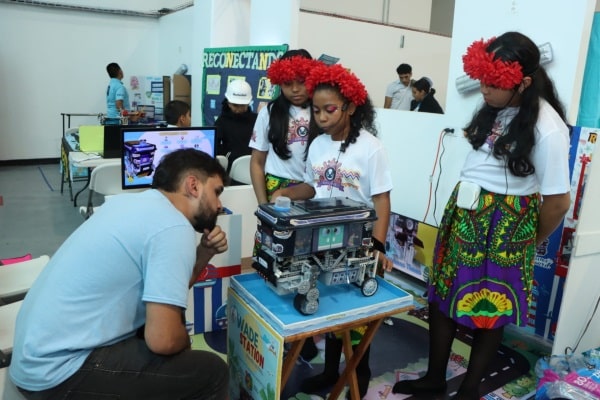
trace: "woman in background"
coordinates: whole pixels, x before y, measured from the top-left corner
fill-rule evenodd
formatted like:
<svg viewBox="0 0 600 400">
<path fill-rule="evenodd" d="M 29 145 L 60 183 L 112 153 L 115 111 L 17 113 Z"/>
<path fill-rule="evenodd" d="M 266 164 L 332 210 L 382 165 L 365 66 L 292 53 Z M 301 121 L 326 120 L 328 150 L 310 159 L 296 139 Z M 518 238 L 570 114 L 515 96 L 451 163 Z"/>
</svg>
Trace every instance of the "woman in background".
<svg viewBox="0 0 600 400">
<path fill-rule="evenodd" d="M 432 83 L 430 79 L 426 77 L 423 77 L 412 84 L 412 91 L 414 100 L 412 100 L 410 110 L 413 111 L 433 113 L 443 114 L 443 109 L 433 95 L 437 92 L 432 87 Z"/>
</svg>

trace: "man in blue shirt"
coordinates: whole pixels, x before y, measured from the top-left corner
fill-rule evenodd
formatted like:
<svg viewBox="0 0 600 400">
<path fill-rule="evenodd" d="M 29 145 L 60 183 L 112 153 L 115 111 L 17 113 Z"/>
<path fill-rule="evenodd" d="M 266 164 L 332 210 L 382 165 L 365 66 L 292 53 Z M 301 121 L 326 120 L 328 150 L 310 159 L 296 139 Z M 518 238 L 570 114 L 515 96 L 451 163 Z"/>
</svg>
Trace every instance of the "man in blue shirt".
<svg viewBox="0 0 600 400">
<path fill-rule="evenodd" d="M 128 110 L 130 106 L 128 93 L 122 81 L 124 75 L 120 66 L 116 63 L 111 63 L 107 65 L 106 69 L 110 78 L 109 84 L 107 88 L 106 98 L 107 100 L 107 112 L 106 116 L 108 120 L 114 120 L 114 123 L 119 123 L 122 110 Z"/>
<path fill-rule="evenodd" d="M 18 314 L 9 376 L 27 399 L 189 399 L 222 400 L 228 397 L 228 366 L 216 353 L 191 349 L 184 316 L 189 290 L 214 255 L 228 251 L 227 236 L 216 223 L 226 172 L 216 159 L 197 149 L 175 150 L 163 157 L 153 175 L 153 188 L 143 192 L 114 196 L 78 228 L 55 253 L 27 294 Z M 203 234 L 198 244 L 196 232 Z"/>
</svg>

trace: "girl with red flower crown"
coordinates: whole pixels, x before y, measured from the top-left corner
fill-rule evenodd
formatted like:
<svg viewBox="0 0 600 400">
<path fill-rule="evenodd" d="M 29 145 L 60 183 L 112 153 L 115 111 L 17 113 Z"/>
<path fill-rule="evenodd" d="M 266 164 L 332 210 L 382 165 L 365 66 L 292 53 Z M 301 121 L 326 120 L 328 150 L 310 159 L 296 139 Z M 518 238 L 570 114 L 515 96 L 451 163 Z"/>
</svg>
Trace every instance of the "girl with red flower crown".
<svg viewBox="0 0 600 400">
<path fill-rule="evenodd" d="M 281 58 L 271 63 L 267 71 L 267 76 L 272 84 L 280 86 L 281 94 L 260 111 L 256 120 L 249 146 L 252 150 L 250 168 L 252 182 L 258 204 L 262 204 L 269 201 L 274 190 L 301 182 L 304 169 L 304 162 L 308 146 L 308 131 L 310 119 L 309 99 L 304 83 L 306 77 L 311 69 L 318 61 L 312 59 L 310 53 L 303 49 L 287 51 Z"/>
<path fill-rule="evenodd" d="M 527 323 L 527 313 L 531 299 L 533 272 L 536 249 L 558 226 L 569 208 L 570 190 L 568 161 L 569 132 L 562 107 L 555 93 L 554 85 L 541 65 L 539 49 L 528 37 L 516 32 L 508 32 L 496 38 L 474 42 L 463 57 L 464 70 L 471 78 L 479 80 L 484 102 L 465 129 L 465 136 L 472 148 L 463 165 L 459 182 L 446 205 L 436 244 L 434 262 L 428 293 L 429 309 L 429 353 L 428 370 L 421 379 L 396 382 L 393 388 L 394 393 L 428 396 L 444 393 L 447 389 L 446 368 L 458 324 L 473 330 L 473 339 L 467 372 L 454 399 L 480 399 L 479 386 L 502 340 L 504 326 L 511 323 L 523 326 Z"/>
<path fill-rule="evenodd" d="M 311 141 L 307 156 L 304 183 L 281 189 L 273 193 L 273 199 L 279 196 L 286 196 L 294 200 L 313 198 L 345 197 L 362 202 L 375 209 L 378 218 L 374 224 L 372 238 L 374 249 L 379 250 L 380 275 L 383 269 L 392 270 L 392 262 L 385 255 L 385 243 L 390 213 L 390 192 L 392 188 L 392 180 L 385 150 L 380 140 L 375 136 L 377 132 L 374 122 L 374 108 L 363 84 L 356 76 L 341 65 L 337 64 L 331 66 L 321 65 L 314 68 L 304 82 L 312 99 L 313 116 L 310 132 Z M 301 389 L 310 394 L 321 391 L 338 381 L 342 340 L 334 335 L 328 335 L 325 339 L 325 363 L 323 372 L 304 381 Z M 369 345 L 356 368 L 360 398 L 366 395 L 371 375 L 369 364 Z M 357 346 L 367 326 L 351 331 L 352 345 Z"/>
</svg>

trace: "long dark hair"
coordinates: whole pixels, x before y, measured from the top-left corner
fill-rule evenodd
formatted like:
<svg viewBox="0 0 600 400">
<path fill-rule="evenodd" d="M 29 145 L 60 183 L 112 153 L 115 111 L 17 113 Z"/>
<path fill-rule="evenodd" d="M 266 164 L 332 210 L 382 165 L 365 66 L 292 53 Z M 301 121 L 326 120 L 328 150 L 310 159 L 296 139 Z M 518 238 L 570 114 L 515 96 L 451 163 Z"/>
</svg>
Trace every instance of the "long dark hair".
<svg viewBox="0 0 600 400">
<path fill-rule="evenodd" d="M 516 61 L 521 65 L 524 77 L 530 76 L 532 80 L 531 85 L 523 90 L 518 112 L 508 126 L 507 132 L 496 140 L 493 149 L 493 155 L 497 158 L 505 158 L 506 164 L 513 175 L 523 177 L 534 173 L 535 169 L 530 159 L 530 154 L 535 142 L 534 129 L 538 119 L 540 106 L 540 98 L 546 100 L 556 111 L 564 122 L 566 120 L 563 108 L 559 100 L 553 83 L 542 66 L 540 66 L 540 55 L 538 47 L 526 36 L 517 32 L 507 32 L 492 41 L 485 50 L 494 53 L 494 58 L 509 62 Z M 486 104 L 477 111 L 469 124 L 464 128 L 467 138 L 474 149 L 478 149 L 485 141 L 491 131 L 497 115 L 501 108 L 495 108 Z M 520 85 L 518 83 L 512 90 L 516 94 Z"/>
<path fill-rule="evenodd" d="M 375 110 L 368 94 L 365 101 L 362 105 L 356 107 L 355 111 L 350 117 L 350 131 L 344 142 L 340 145 L 340 151 L 344 153 L 346 149 L 350 144 L 355 143 L 360 134 L 361 128 L 366 130 L 375 136 L 377 136 L 377 129 L 374 121 L 375 119 Z M 344 108 L 351 102 L 342 95 L 338 87 L 327 83 L 321 83 L 316 86 L 313 94 L 320 90 L 329 90 L 335 92 L 344 102 Z M 309 147 L 312 142 L 318 135 L 322 134 L 322 132 L 313 118 L 311 118 L 309 129 Z"/>
<path fill-rule="evenodd" d="M 267 106 L 270 115 L 269 119 L 268 140 L 272 145 L 275 152 L 281 159 L 286 160 L 291 158 L 291 153 L 287 145 L 289 124 L 289 110 L 291 103 L 281 92 L 278 97 L 270 102 Z M 300 56 L 305 58 L 312 59 L 311 55 L 306 49 L 288 50 L 280 59 L 286 59 L 295 56 Z"/>
</svg>

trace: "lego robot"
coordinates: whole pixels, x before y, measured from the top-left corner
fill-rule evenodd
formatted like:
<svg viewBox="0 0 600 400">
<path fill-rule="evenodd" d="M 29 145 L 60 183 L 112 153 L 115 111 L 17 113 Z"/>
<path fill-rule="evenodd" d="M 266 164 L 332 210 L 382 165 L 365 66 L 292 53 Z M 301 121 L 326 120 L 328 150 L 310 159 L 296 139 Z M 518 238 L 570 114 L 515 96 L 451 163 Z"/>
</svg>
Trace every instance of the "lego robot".
<svg viewBox="0 0 600 400">
<path fill-rule="evenodd" d="M 258 218 L 257 241 L 258 249 L 253 266 L 279 296 L 295 292 L 294 307 L 304 315 L 314 314 L 318 309 L 319 297 L 318 281 L 326 285 L 353 284 L 359 286 L 364 296 L 372 296 L 378 290 L 378 282 L 376 278 L 377 262 L 376 254 L 373 254 L 371 236 L 374 222 L 377 218 L 374 210 L 361 203 L 345 198 L 328 198 L 293 202 L 283 206 L 277 204 L 261 204 L 255 214 Z"/>
</svg>

